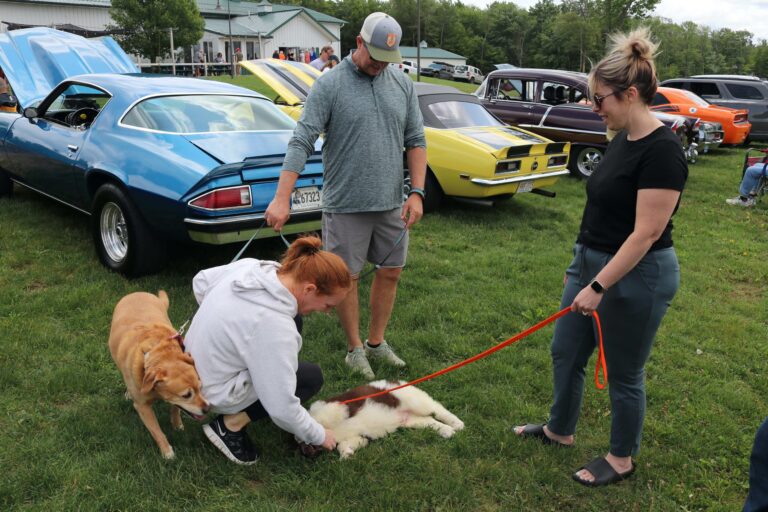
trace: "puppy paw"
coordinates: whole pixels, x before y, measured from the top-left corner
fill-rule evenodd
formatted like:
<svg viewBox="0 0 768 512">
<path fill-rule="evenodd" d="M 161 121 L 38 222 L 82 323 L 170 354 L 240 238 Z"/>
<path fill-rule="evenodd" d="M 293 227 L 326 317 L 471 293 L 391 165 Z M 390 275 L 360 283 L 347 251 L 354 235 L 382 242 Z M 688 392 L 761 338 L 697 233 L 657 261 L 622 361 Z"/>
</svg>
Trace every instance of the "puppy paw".
<svg viewBox="0 0 768 512">
<path fill-rule="evenodd" d="M 444 425 L 438 429 L 438 433 L 444 438 L 448 438 L 452 437 L 455 433 L 456 431 L 452 428 L 450 426 Z"/>
<path fill-rule="evenodd" d="M 172 421 L 172 426 L 174 430 L 179 431 L 183 431 L 185 427 L 184 426 L 183 422 L 179 421 L 178 424 Z"/>
<path fill-rule="evenodd" d="M 162 454 L 163 458 L 167 460 L 172 460 L 175 458 L 175 454 L 173 448 L 169 446 L 167 450 L 163 451 Z"/>
<path fill-rule="evenodd" d="M 346 447 L 339 447 L 340 459 L 344 460 L 350 458 L 354 453 L 354 449 L 348 446 Z"/>
<path fill-rule="evenodd" d="M 459 431 L 464 429 L 465 425 L 463 421 L 456 419 L 456 421 L 451 422 L 450 425 L 455 431 Z"/>
</svg>

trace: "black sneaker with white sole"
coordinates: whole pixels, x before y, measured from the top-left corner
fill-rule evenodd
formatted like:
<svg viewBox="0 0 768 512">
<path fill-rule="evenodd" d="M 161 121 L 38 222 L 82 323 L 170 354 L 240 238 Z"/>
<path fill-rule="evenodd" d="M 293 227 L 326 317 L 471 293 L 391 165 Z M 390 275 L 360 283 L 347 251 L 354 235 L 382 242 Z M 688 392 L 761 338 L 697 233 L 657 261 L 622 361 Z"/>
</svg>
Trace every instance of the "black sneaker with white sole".
<svg viewBox="0 0 768 512">
<path fill-rule="evenodd" d="M 204 433 L 211 442 L 230 460 L 238 464 L 245 465 L 251 465 L 256 463 L 259 455 L 257 450 L 243 428 L 240 432 L 234 432 L 227 429 L 224 423 L 223 416 L 219 415 L 209 423 L 203 426 Z"/>
</svg>

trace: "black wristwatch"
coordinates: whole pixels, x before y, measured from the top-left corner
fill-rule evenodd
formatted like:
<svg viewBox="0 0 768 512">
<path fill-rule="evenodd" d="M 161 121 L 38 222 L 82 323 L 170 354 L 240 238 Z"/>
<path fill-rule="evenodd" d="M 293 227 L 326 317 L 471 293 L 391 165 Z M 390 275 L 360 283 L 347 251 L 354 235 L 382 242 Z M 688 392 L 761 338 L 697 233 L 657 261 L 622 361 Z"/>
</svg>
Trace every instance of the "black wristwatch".
<svg viewBox="0 0 768 512">
<path fill-rule="evenodd" d="M 596 293 L 600 294 L 604 293 L 605 289 L 596 279 L 593 279 L 589 284 L 589 285 Z"/>
</svg>

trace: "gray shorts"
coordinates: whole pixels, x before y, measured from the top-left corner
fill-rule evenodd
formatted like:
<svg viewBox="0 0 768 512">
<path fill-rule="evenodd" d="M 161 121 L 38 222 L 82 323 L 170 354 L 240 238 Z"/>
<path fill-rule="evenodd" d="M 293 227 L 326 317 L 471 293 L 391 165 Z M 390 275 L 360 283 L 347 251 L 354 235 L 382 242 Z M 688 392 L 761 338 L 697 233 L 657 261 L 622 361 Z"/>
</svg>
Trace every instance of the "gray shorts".
<svg viewBox="0 0 768 512">
<path fill-rule="evenodd" d="M 400 268 L 405 267 L 409 237 L 407 231 L 403 236 L 402 240 L 394 246 L 403 231 L 405 224 L 401 218 L 402 208 L 397 208 L 389 211 L 349 213 L 322 213 L 322 234 L 324 249 L 340 256 L 344 260 L 353 276 L 359 275 L 366 261 L 385 268 Z"/>
</svg>

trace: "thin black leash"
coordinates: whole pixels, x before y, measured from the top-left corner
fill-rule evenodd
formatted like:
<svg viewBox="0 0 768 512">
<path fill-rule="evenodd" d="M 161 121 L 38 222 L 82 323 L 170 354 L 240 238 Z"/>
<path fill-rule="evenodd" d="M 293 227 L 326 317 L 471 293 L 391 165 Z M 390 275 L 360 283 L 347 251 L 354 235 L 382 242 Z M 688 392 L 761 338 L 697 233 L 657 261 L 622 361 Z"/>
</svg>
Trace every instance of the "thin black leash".
<svg viewBox="0 0 768 512">
<path fill-rule="evenodd" d="M 376 264 L 370 269 L 357 277 L 358 282 L 359 281 L 381 268 L 386 261 L 391 255 L 402 241 L 408 231 L 407 227 L 404 227 L 392 247 L 385 256 L 381 259 L 380 263 Z M 266 219 L 264 219 L 261 224 L 250 238 L 232 260 L 230 264 L 238 261 L 245 251 L 261 230 L 266 224 Z M 194 316 L 194 312 L 182 325 L 178 330 L 177 339 L 182 339 L 188 325 Z M 282 231 L 278 231 L 279 235 L 286 247 L 290 247 L 290 243 L 285 237 Z"/>
</svg>

